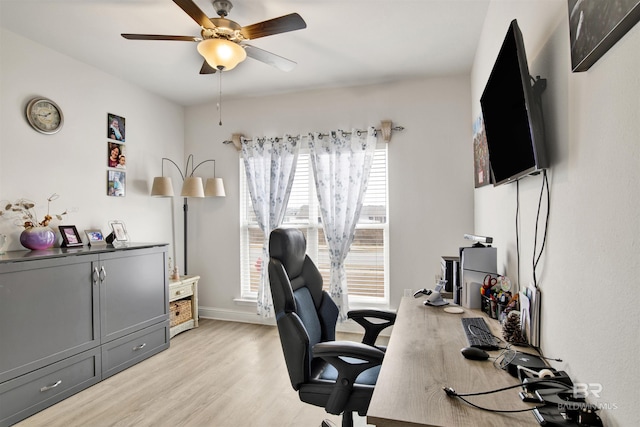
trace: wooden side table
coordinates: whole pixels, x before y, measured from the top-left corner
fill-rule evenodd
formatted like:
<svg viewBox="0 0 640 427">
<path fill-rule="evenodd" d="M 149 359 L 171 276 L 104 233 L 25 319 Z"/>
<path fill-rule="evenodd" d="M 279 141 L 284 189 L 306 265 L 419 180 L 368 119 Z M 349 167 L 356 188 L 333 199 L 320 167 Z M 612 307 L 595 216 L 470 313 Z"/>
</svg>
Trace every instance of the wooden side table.
<svg viewBox="0 0 640 427">
<path fill-rule="evenodd" d="M 201 276 L 191 275 L 181 276 L 179 280 L 169 280 L 169 294 L 170 308 L 172 303 L 183 300 L 191 302 L 191 315 L 189 319 L 178 324 L 170 328 L 170 338 L 174 337 L 178 333 L 194 328 L 198 327 L 198 282 Z"/>
</svg>

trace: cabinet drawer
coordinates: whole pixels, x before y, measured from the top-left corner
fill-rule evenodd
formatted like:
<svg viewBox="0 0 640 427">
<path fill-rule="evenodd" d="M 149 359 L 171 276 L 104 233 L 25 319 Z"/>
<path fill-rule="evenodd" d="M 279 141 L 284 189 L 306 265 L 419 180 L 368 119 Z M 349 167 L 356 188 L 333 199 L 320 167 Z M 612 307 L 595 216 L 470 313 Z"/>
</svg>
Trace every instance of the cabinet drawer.
<svg viewBox="0 0 640 427">
<path fill-rule="evenodd" d="M 102 375 L 104 379 L 133 365 L 169 347 L 169 322 L 168 320 L 115 340 L 102 346 Z"/>
<path fill-rule="evenodd" d="M 194 294 L 194 289 L 193 283 L 189 284 L 172 287 L 170 287 L 170 293 L 169 298 L 171 302 L 176 299 L 180 299 Z"/>
<path fill-rule="evenodd" d="M 99 347 L 90 350 L 0 384 L 0 426 L 11 425 L 86 388 L 100 381 L 101 377 L 101 356 Z"/>
</svg>

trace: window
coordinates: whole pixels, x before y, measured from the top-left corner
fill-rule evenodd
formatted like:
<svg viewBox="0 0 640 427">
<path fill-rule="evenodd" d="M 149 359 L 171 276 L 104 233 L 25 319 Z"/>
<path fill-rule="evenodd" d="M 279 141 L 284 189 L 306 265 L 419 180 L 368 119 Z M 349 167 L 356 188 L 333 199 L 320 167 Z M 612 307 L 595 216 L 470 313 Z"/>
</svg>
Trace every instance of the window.
<svg viewBox="0 0 640 427">
<path fill-rule="evenodd" d="M 350 252 L 345 262 L 350 302 L 384 303 L 388 302 L 388 218 L 387 195 L 387 149 L 385 144 L 376 149 L 366 195 Z M 317 266 L 323 277 L 325 288 L 328 292 L 330 269 L 328 251 L 322 227 L 309 153 L 303 144 L 300 152 L 286 215 L 282 226 L 300 228 L 307 238 L 307 253 Z M 241 274 L 242 298 L 255 299 L 258 291 L 261 267 L 266 266 L 262 258 L 263 233 L 258 226 L 249 195 L 244 168 L 244 162 L 240 158 L 241 218 Z"/>
</svg>

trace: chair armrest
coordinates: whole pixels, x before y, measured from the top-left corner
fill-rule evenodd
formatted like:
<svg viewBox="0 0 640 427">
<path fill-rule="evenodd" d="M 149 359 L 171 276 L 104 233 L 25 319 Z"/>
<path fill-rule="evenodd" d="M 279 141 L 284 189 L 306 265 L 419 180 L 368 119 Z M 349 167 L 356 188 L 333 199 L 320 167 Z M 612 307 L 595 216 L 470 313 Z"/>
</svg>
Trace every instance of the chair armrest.
<svg viewBox="0 0 640 427">
<path fill-rule="evenodd" d="M 361 310 L 353 310 L 348 312 L 347 316 L 355 321 L 365 329 L 365 334 L 362 341 L 365 344 L 373 346 L 375 343 L 381 331 L 395 323 L 396 314 L 392 312 L 368 309 Z M 372 318 L 383 320 L 383 322 L 377 323 L 373 323 L 367 319 Z"/>
<path fill-rule="evenodd" d="M 361 343 L 350 341 L 330 341 L 326 342 L 320 342 L 313 347 L 313 356 L 325 359 L 329 357 L 351 357 L 369 362 L 372 365 L 360 370 L 361 372 L 374 366 L 381 364 L 384 357 L 384 352 L 375 347 Z M 362 366 L 362 363 L 359 363 L 355 366 Z"/>
<path fill-rule="evenodd" d="M 338 376 L 336 380 L 335 386 L 329 398 L 325 407 L 327 412 L 338 415 L 343 412 L 352 390 L 356 379 L 360 374 L 366 370 L 381 364 L 385 353 L 375 347 L 360 343 L 348 341 L 331 341 L 316 344 L 313 348 L 313 353 L 315 357 L 320 357 L 335 367 L 338 372 Z"/>
</svg>

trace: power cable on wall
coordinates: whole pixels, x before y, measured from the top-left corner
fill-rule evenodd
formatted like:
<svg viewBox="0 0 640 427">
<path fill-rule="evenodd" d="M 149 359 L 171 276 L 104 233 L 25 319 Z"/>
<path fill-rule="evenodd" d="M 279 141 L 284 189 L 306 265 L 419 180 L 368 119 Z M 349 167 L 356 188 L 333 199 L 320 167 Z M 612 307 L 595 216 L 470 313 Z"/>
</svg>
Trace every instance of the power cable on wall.
<svg viewBox="0 0 640 427">
<path fill-rule="evenodd" d="M 536 219 L 533 254 L 533 282 L 536 289 L 538 289 L 536 273 L 536 269 L 545 247 L 549 220 L 550 202 L 550 193 L 546 168 L 543 172 L 543 179 L 539 199 Z M 538 226 L 540 218 L 540 212 L 542 204 L 542 198 L 546 187 L 547 203 L 547 209 L 544 227 L 543 238 L 539 253 L 536 257 L 536 254 L 538 231 Z"/>
<path fill-rule="evenodd" d="M 534 287 L 538 289 L 536 270 L 546 244 L 547 233 L 549 221 L 550 201 L 550 191 L 546 169 L 542 171 L 543 176 L 538 205 L 535 226 L 534 243 L 532 261 L 532 274 Z M 519 218 L 520 212 L 520 198 L 519 179 L 516 182 L 516 202 L 515 223 L 517 266 L 517 283 L 520 283 L 520 222 Z M 543 236 L 542 243 L 539 252 L 537 252 L 538 232 L 540 220 L 540 214 L 542 207 L 542 200 L 546 188 L 546 212 Z"/>
</svg>

